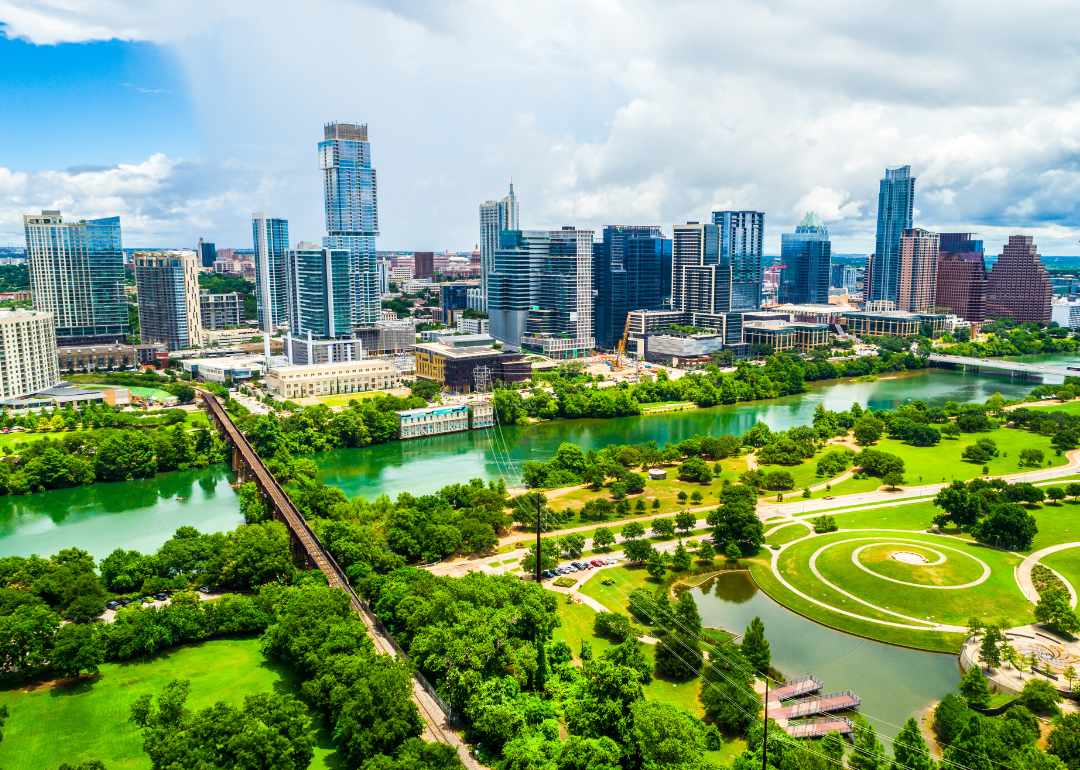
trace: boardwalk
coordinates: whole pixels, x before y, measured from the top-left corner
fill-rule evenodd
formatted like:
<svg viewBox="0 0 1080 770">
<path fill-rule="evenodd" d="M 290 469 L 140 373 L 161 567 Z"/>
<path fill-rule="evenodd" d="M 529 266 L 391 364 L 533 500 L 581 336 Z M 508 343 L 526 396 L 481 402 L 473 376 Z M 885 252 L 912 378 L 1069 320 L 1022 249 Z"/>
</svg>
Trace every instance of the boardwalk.
<svg viewBox="0 0 1080 770">
<path fill-rule="evenodd" d="M 769 690 L 769 701 L 782 701 L 807 695 L 821 690 L 823 683 L 813 675 L 808 675 L 803 677 L 786 681 L 776 688 Z"/>
<path fill-rule="evenodd" d="M 778 719 L 795 719 L 813 715 L 853 709 L 860 705 L 861 699 L 849 690 L 797 701 L 786 705 L 780 705 L 778 701 L 771 702 L 769 708 L 769 716 Z"/>
<path fill-rule="evenodd" d="M 269 507 L 288 529 L 293 542 L 294 556 L 305 559 L 310 566 L 324 572 L 330 586 L 345 592 L 353 608 L 364 622 L 378 652 L 395 657 L 405 654 L 352 589 L 343 571 L 312 530 L 302 515 L 226 412 L 215 395 L 200 389 L 199 393 L 213 424 L 234 449 L 233 467 L 245 480 L 249 475 L 265 496 Z M 468 752 L 467 748 L 449 725 L 449 718 L 438 697 L 417 674 L 413 679 L 413 698 L 425 723 L 425 738 L 454 746 L 462 762 L 471 770 L 483 768 Z"/>
<path fill-rule="evenodd" d="M 845 717 L 812 719 L 789 725 L 784 728 L 789 735 L 796 738 L 820 738 L 832 731 L 836 731 L 843 735 L 853 734 L 853 722 Z"/>
</svg>

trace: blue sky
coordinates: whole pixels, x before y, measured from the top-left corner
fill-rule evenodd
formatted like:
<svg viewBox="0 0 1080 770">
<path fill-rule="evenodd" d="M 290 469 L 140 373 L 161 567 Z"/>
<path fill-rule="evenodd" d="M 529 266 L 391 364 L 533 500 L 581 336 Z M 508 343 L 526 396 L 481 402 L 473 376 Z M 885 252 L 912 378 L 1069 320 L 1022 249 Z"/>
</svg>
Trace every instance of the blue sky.
<svg viewBox="0 0 1080 770">
<path fill-rule="evenodd" d="M 477 205 L 503 195 L 513 175 L 524 228 L 678 223 L 724 208 L 764 210 L 769 254 L 809 209 L 822 215 L 838 254 L 872 251 L 879 181 L 886 166 L 909 163 L 917 179 L 915 225 L 938 231 L 978 232 L 994 254 L 1011 233 L 1032 234 L 1044 254 L 1080 254 L 1080 5 L 1070 0 L 1043 0 L 1017 15 L 1013 3 L 973 0 L 912 7 L 901 0 L 664 0 L 307 0 L 302 9 L 280 0 L 180 0 L 166 4 L 132 0 L 81 0 L 60 10 L 55 0 L 0 0 L 0 243 L 22 242 L 21 215 L 47 206 L 78 216 L 121 215 L 125 245 L 193 246 L 201 235 L 223 246 L 250 247 L 250 212 L 266 210 L 289 219 L 294 238 L 317 241 L 324 233 L 320 177 L 314 152 L 325 121 L 368 122 L 378 177 L 381 249 L 471 249 L 479 236 Z"/>
</svg>

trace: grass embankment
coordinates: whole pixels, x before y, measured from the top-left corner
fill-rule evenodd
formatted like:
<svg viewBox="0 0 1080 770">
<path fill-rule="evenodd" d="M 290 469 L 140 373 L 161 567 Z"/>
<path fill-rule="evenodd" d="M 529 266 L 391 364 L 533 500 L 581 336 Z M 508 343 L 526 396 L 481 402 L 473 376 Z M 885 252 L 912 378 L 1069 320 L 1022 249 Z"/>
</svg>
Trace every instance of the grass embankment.
<svg viewBox="0 0 1080 770">
<path fill-rule="evenodd" d="M 129 720 L 130 705 L 140 694 L 158 694 L 166 683 L 174 679 L 188 679 L 192 684 L 187 706 L 196 711 L 221 700 L 240 706 L 245 695 L 268 691 L 297 694 L 298 688 L 293 673 L 262 655 L 258 639 L 213 640 L 184 646 L 152 657 L 124 663 L 102 665 L 100 674 L 74 685 L 64 681 L 56 686 L 27 692 L 21 687 L 0 691 L 0 704 L 7 705 L 10 711 L 0 749 L 0 765 L 7 770 L 50 770 L 64 763 L 75 764 L 88 759 L 100 759 L 109 770 L 141 770 L 151 765 L 143 750 L 140 733 Z M 311 770 L 341 767 L 327 731 L 319 731 Z"/>
</svg>

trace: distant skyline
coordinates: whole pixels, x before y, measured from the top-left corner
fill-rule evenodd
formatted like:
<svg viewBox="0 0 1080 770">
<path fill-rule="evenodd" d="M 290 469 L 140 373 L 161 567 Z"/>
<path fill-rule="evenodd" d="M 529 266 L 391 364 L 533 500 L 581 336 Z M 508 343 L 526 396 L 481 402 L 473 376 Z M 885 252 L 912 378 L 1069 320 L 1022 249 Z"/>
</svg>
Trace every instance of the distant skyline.
<svg viewBox="0 0 1080 770">
<path fill-rule="evenodd" d="M 410 2 L 316 0 L 303 7 L 274 3 L 189 1 L 165 7 L 125 0 L 86 0 L 73 10 L 34 0 L 0 2 L 0 245 L 23 245 L 22 216 L 46 208 L 85 218 L 121 216 L 125 246 L 193 247 L 201 236 L 223 247 L 250 248 L 250 212 L 268 210 L 289 219 L 292 239 L 319 241 L 326 234 L 316 146 L 326 121 L 367 122 L 379 180 L 380 250 L 470 251 L 479 240 L 478 205 L 503 196 L 512 177 L 521 204 L 523 229 L 656 225 L 709 220 L 712 210 L 756 210 L 765 212 L 765 255 L 780 254 L 780 238 L 813 209 L 827 224 L 837 255 L 873 252 L 878 182 L 887 166 L 910 164 L 916 178 L 914 226 L 941 232 L 978 232 L 988 255 L 998 254 L 1011 233 L 1030 235 L 1044 255 L 1080 255 L 1080 6 L 1049 2 L 1019 13 L 1008 3 L 957 2 L 912 13 L 907 3 L 864 4 L 846 0 L 761 5 L 738 2 L 670 3 L 599 0 Z M 716 29 L 741 29 L 718 47 Z"/>
</svg>

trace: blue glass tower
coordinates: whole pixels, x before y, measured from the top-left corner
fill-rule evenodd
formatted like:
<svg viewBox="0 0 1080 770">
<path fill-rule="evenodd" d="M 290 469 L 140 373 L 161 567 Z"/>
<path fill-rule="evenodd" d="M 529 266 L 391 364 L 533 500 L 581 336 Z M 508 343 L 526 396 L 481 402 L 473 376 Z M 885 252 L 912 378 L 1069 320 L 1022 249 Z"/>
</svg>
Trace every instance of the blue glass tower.
<svg viewBox="0 0 1080 770">
<path fill-rule="evenodd" d="M 280 218 L 273 218 L 269 212 L 257 212 L 252 214 L 253 226 L 254 256 L 256 271 L 256 286 L 257 308 L 260 331 L 272 334 L 279 326 L 288 322 L 286 254 L 289 247 L 288 221 Z"/>
<path fill-rule="evenodd" d="M 720 265 L 731 265 L 731 311 L 754 310 L 760 308 L 763 277 L 763 245 L 764 213 L 752 211 L 717 211 L 712 213 L 713 223 L 718 226 L 720 235 L 719 258 Z"/>
<path fill-rule="evenodd" d="M 779 301 L 783 303 L 804 304 L 828 304 L 830 278 L 831 244 L 826 227 L 816 213 L 808 212 L 794 233 L 782 233 L 782 250 L 779 292 Z"/>
<path fill-rule="evenodd" d="M 915 178 L 910 174 L 910 165 L 887 168 L 885 178 L 880 181 L 879 200 L 875 250 L 872 260 L 868 284 L 864 292 L 867 303 L 883 301 L 897 303 L 899 298 L 899 278 L 901 258 L 900 241 L 902 231 L 912 229 Z"/>
<path fill-rule="evenodd" d="M 602 240 L 594 245 L 594 275 L 596 287 L 596 342 L 599 347 L 613 348 L 621 338 L 628 313 L 633 310 L 658 310 L 663 308 L 663 299 L 670 296 L 670 279 L 671 241 L 662 235 L 660 226 L 605 226 Z M 664 271 L 665 264 L 667 268 L 666 282 Z"/>
<path fill-rule="evenodd" d="M 342 249 L 349 252 L 353 300 L 352 323 L 355 328 L 371 327 L 379 319 L 380 305 L 375 248 L 375 238 L 378 234 L 376 171 L 372 168 L 367 126 L 334 122 L 324 125 L 324 141 L 319 143 L 319 162 L 324 174 L 324 188 L 326 219 L 328 235 L 323 244 L 330 249 Z"/>
</svg>

